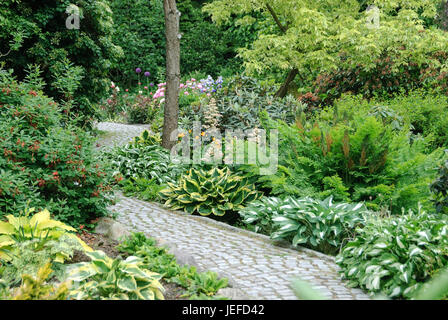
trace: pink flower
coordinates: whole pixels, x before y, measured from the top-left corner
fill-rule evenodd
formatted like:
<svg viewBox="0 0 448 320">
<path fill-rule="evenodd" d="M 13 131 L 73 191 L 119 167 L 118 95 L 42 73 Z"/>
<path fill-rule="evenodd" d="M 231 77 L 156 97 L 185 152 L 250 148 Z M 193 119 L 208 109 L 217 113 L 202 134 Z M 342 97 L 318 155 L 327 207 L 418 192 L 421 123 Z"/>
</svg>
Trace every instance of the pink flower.
<svg viewBox="0 0 448 320">
<path fill-rule="evenodd" d="M 189 95 L 189 92 L 187 91 L 184 92 L 185 95 Z"/>
<path fill-rule="evenodd" d="M 143 88 L 147 90 L 149 88 L 146 86 Z"/>
<path fill-rule="evenodd" d="M 126 92 L 130 91 L 128 90 L 130 89 L 125 89 Z"/>
<path fill-rule="evenodd" d="M 191 81 L 194 82 L 197 80 L 193 78 L 192 77 Z"/>
</svg>

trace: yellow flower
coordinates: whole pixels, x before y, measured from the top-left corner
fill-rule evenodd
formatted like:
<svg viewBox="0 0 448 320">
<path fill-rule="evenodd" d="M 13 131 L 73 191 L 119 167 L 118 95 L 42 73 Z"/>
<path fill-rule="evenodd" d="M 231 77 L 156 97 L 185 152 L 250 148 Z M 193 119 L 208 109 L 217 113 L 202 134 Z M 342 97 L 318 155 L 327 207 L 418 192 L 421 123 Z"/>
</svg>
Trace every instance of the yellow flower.
<svg viewBox="0 0 448 320">
<path fill-rule="evenodd" d="M 199 136 L 196 136 L 195 139 L 199 139 Z"/>
<path fill-rule="evenodd" d="M 184 133 L 180 133 L 178 136 L 180 138 L 182 138 L 186 135 Z"/>
<path fill-rule="evenodd" d="M 201 136 L 205 136 L 205 132 L 201 132 Z"/>
</svg>

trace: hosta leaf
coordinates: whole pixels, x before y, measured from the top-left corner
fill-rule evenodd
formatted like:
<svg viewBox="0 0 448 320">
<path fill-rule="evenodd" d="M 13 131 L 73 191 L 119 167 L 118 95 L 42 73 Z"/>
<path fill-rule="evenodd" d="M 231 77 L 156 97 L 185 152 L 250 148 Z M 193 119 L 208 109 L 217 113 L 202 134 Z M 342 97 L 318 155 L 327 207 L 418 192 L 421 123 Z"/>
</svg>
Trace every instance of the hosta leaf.
<svg viewBox="0 0 448 320">
<path fill-rule="evenodd" d="M 137 288 L 137 284 L 135 280 L 132 276 L 122 276 L 124 277 L 119 278 L 117 282 L 117 287 L 121 289 L 121 290 L 128 291 L 128 292 L 135 291 Z"/>
<path fill-rule="evenodd" d="M 191 198 L 189 194 L 183 194 L 179 196 L 176 198 L 176 202 L 177 201 L 183 204 L 189 204 L 193 203 L 194 199 Z"/>
<path fill-rule="evenodd" d="M 0 234 L 10 235 L 15 233 L 15 231 L 14 226 L 9 223 L 5 222 L 0 222 Z"/>
</svg>

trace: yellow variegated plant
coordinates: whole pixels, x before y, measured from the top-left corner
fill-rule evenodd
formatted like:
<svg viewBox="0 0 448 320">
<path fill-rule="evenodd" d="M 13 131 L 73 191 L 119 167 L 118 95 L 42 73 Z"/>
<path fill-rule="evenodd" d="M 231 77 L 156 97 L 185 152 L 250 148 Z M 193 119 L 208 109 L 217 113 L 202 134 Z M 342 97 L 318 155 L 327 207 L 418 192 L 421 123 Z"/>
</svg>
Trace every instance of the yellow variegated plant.
<svg viewBox="0 0 448 320">
<path fill-rule="evenodd" d="M 49 262 L 39 269 L 36 276 L 26 275 L 22 275 L 22 285 L 16 289 L 15 293 L 12 299 L 15 300 L 66 300 L 69 292 L 69 288 L 71 284 L 69 281 L 60 284 L 56 287 L 51 284 L 47 283 L 52 273 L 51 262 Z"/>
<path fill-rule="evenodd" d="M 57 240 L 64 235 L 77 241 L 85 251 L 92 251 L 92 249 L 84 242 L 75 235 L 76 229 L 73 228 L 59 221 L 51 219 L 49 211 L 46 209 L 38 213 L 31 215 L 35 210 L 34 209 L 30 209 L 25 212 L 25 215 L 17 217 L 10 215 L 6 217 L 9 222 L 0 222 L 0 260 L 10 260 L 14 250 L 14 246 L 16 243 L 34 239 L 40 239 L 42 247 L 47 241 L 53 240 Z M 64 253 L 56 254 L 55 261 L 63 263 L 63 261 L 68 258 Z"/>
<path fill-rule="evenodd" d="M 92 299 L 99 300 L 164 300 L 163 293 L 164 289 L 158 280 L 162 277 L 158 274 L 142 268 L 143 264 L 143 259 L 133 256 L 128 257 L 126 260 L 113 259 L 109 257 L 103 251 L 95 251 L 85 253 L 92 261 L 71 265 L 68 270 L 68 275 L 67 279 L 74 281 L 74 290 L 71 291 L 70 298 L 78 300 Z"/>
<path fill-rule="evenodd" d="M 218 216 L 222 216 L 229 211 L 237 211 L 243 208 L 244 204 L 256 200 L 262 196 L 262 193 L 256 191 L 255 186 L 249 183 L 245 178 L 232 174 L 229 168 L 222 169 L 214 168 L 209 171 L 191 169 L 189 174 L 182 176 L 177 185 L 168 183 L 169 188 L 165 189 L 160 192 L 160 197 L 166 201 L 164 205 L 175 210 L 182 209 L 191 214 L 196 212 L 203 216 L 207 216 L 211 214 Z"/>
</svg>

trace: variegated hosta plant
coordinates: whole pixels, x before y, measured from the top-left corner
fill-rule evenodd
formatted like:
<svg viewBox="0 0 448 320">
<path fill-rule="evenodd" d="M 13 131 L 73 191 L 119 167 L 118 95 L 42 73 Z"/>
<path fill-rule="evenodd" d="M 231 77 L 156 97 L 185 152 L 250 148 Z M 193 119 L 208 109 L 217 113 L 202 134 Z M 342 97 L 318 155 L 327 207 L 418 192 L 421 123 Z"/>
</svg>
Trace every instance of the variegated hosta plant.
<svg viewBox="0 0 448 320">
<path fill-rule="evenodd" d="M 6 217 L 9 222 L 0 222 L 0 260 L 10 261 L 16 248 L 16 244 L 30 240 L 38 240 L 36 250 L 42 249 L 46 243 L 52 240 L 58 240 L 63 236 L 77 241 L 85 251 L 93 251 L 88 245 L 76 236 L 75 229 L 59 221 L 51 219 L 49 211 L 47 209 L 33 215 L 34 209 L 28 209 L 23 216 L 16 217 L 10 214 Z M 67 254 L 61 251 L 60 253 L 56 254 L 55 261 L 62 263 L 68 258 Z"/>
<path fill-rule="evenodd" d="M 289 197 L 282 201 L 272 217 L 274 231 L 270 237 L 275 240 L 290 240 L 294 246 L 299 244 L 303 244 L 322 252 L 330 254 L 334 254 L 338 252 L 340 247 L 352 237 L 356 227 L 364 224 L 365 216 L 369 212 L 362 203 L 355 204 L 343 203 L 334 203 L 330 197 L 322 201 L 306 197 L 307 198 L 296 199 Z"/>
<path fill-rule="evenodd" d="M 74 288 L 71 292 L 69 298 L 79 300 L 164 300 L 163 294 L 164 289 L 160 282 L 161 276 L 143 268 L 144 264 L 143 259 L 133 256 L 128 257 L 126 260 L 114 259 L 110 258 L 103 251 L 95 251 L 85 253 L 92 261 L 70 265 L 67 270 L 68 280 L 74 281 Z"/>
<path fill-rule="evenodd" d="M 224 169 L 214 168 L 209 171 L 192 169 L 188 174 L 181 177 L 177 184 L 168 183 L 169 187 L 160 192 L 160 196 L 165 201 L 165 206 L 169 207 L 174 210 L 184 210 L 191 214 L 196 212 L 203 216 L 207 216 L 211 214 L 218 216 L 223 216 L 226 212 L 233 211 L 237 211 L 243 208 L 245 204 L 258 199 L 262 194 L 256 190 L 254 185 L 249 183 L 245 178 L 232 174 L 229 168 Z"/>
<path fill-rule="evenodd" d="M 448 215 L 424 212 L 420 206 L 417 212 L 410 211 L 401 215 L 384 218 L 372 216 L 367 220 L 364 228 L 358 230 L 356 237 L 343 248 L 336 260 L 340 267 L 344 278 L 349 280 L 348 284 L 352 286 L 358 286 L 372 293 L 380 293 L 391 298 L 413 298 L 416 291 L 427 281 L 448 265 Z"/>
</svg>

